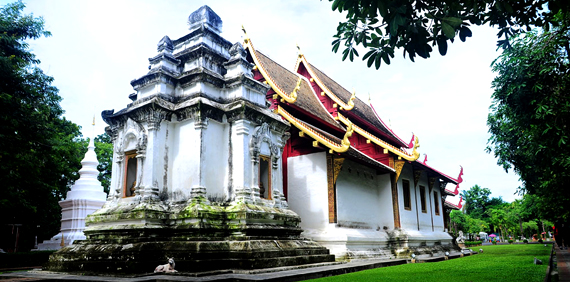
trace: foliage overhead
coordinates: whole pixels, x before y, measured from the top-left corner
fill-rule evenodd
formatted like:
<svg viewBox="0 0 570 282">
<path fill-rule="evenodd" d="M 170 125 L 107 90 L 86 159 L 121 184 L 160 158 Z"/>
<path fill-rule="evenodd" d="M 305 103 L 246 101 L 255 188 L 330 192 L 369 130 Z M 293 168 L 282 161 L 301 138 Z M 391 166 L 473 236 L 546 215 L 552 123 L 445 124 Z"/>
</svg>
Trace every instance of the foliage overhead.
<svg viewBox="0 0 570 282">
<path fill-rule="evenodd" d="M 10 224 L 23 224 L 21 232 L 30 236 L 37 235 L 41 239 L 57 233 L 60 227 L 59 220 L 61 213 L 58 203 L 66 193 L 69 187 L 78 177 L 77 172 L 80 168 L 80 162 L 84 153 L 82 145 L 76 140 L 80 135 L 79 127 L 61 116 L 64 112 L 59 104 L 61 100 L 57 88 L 51 85 L 53 78 L 44 74 L 37 65 L 39 61 L 30 51 L 26 40 L 51 35 L 44 28 L 43 18 L 35 18 L 31 15 L 22 15 L 25 5 L 20 1 L 0 8 L 0 183 L 2 183 L 2 198 L 0 198 L 0 224 L 4 227 Z M 29 243 L 29 237 L 20 237 L 20 245 Z M 37 225 L 42 225 L 38 231 L 34 230 Z"/>
<path fill-rule="evenodd" d="M 554 21 L 554 15 L 560 10 L 566 12 L 570 10 L 570 1 L 564 0 L 459 0 L 445 1 L 423 0 L 418 1 L 410 0 L 329 0 L 332 4 L 332 11 L 346 12 L 346 21 L 339 23 L 336 34 L 332 43 L 332 50 L 336 53 L 342 45 L 343 49 L 342 61 L 348 58 L 352 61 L 359 56 L 357 48 L 361 43 L 366 52 L 362 58 L 366 62 L 368 67 L 374 66 L 378 70 L 382 62 L 390 65 L 390 59 L 394 57 L 395 49 L 403 49 L 403 55 L 414 61 L 416 57 L 429 58 L 431 53 L 436 46 L 441 55 L 446 55 L 449 43 L 453 43 L 457 36 L 462 41 L 472 36 L 471 25 L 477 26 L 487 24 L 498 29 L 498 46 L 507 47 L 512 36 L 523 31 L 528 31 L 533 27 L 543 27 L 547 30 Z"/>
<path fill-rule="evenodd" d="M 493 70 L 497 75 L 493 82 L 493 100 L 487 122 L 491 136 L 488 142 L 487 152 L 493 152 L 499 163 L 505 170 L 513 169 L 519 176 L 524 186 L 519 188 L 519 192 L 538 196 L 535 200 L 543 217 L 554 219 L 556 215 L 570 216 L 568 207 L 570 203 L 570 178 L 570 131 L 568 127 L 570 120 L 570 65 L 569 60 L 570 46 L 570 17 L 566 14 L 558 13 L 555 18 L 557 22 L 556 27 L 546 32 L 532 31 L 512 39 L 512 47 L 506 50 L 493 64 Z"/>
</svg>

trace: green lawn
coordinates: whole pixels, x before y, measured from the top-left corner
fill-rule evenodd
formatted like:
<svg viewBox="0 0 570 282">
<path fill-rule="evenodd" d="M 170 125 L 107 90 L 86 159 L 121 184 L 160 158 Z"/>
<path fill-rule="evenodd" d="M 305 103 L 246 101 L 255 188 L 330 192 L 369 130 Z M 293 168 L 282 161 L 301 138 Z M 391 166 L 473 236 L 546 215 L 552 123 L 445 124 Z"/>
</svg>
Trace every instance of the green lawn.
<svg viewBox="0 0 570 282">
<path fill-rule="evenodd" d="M 485 251 L 481 254 L 439 262 L 408 264 L 380 268 L 313 280 L 309 281 L 418 281 L 422 282 L 435 281 L 498 281 L 502 282 L 513 281 L 543 281 L 545 276 L 552 244 L 547 244 L 546 248 L 543 244 L 515 244 L 513 245 L 502 245 L 475 247 L 471 248 L 478 251 L 480 247 Z M 544 265 L 537 265 L 533 264 L 534 256 L 542 260 Z"/>
</svg>

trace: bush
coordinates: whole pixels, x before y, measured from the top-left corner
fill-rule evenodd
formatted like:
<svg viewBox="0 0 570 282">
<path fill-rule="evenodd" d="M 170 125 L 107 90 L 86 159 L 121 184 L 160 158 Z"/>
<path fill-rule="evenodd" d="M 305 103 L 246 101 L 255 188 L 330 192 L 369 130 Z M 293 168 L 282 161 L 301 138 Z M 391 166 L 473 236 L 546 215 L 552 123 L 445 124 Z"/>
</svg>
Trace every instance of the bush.
<svg viewBox="0 0 570 282">
<path fill-rule="evenodd" d="M 481 245 L 482 243 L 482 241 L 466 241 L 465 244 L 466 247 Z"/>
<path fill-rule="evenodd" d="M 36 251 L 32 252 L 28 252 L 6 253 L 0 253 L 0 268 L 14 268 L 23 267 L 40 266 L 44 264 L 48 261 L 50 255 L 56 251 Z"/>
<path fill-rule="evenodd" d="M 538 239 L 538 243 L 543 243 L 543 240 L 542 239 Z"/>
<path fill-rule="evenodd" d="M 523 243 L 527 244 L 525 243 L 528 243 L 528 241 L 529 240 L 525 239 L 524 238 Z"/>
<path fill-rule="evenodd" d="M 509 239 L 508 242 L 510 244 L 512 244 L 514 241 L 515 240 Z"/>
</svg>

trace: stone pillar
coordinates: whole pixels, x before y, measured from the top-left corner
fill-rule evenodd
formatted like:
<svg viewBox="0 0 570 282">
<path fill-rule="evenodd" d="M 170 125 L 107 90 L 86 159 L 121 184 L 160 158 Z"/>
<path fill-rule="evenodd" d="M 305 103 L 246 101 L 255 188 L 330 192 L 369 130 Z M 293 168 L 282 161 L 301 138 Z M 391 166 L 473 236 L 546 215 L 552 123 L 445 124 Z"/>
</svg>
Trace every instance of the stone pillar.
<svg viewBox="0 0 570 282">
<path fill-rule="evenodd" d="M 145 136 L 142 131 L 137 147 L 137 156 L 138 164 L 137 168 L 140 173 L 138 176 L 141 181 L 137 191 L 137 196 L 141 195 L 143 202 L 154 202 L 159 200 L 158 195 L 158 182 L 156 177 L 155 168 L 158 167 L 157 163 L 160 157 L 158 145 L 159 147 L 158 137 L 162 120 L 160 117 L 152 116 L 147 120 L 147 127 L 148 135 Z"/>
<path fill-rule="evenodd" d="M 230 139 L 232 144 L 231 149 L 231 161 L 232 165 L 231 174 L 234 190 L 236 194 L 236 201 L 252 202 L 252 187 L 256 185 L 252 175 L 253 162 L 249 153 L 249 139 L 251 122 L 244 119 L 233 121 Z M 259 196 L 259 187 L 257 187 L 257 193 Z"/>
<path fill-rule="evenodd" d="M 191 199 L 196 199 L 203 198 L 205 199 L 207 195 L 207 191 L 205 183 L 205 177 L 204 173 L 205 169 L 205 165 L 203 151 L 204 134 L 207 129 L 208 123 L 208 118 L 203 118 L 198 115 L 195 118 L 194 126 L 195 130 L 199 132 L 199 148 L 195 148 L 199 150 L 199 155 L 198 162 L 199 160 L 199 165 L 198 179 L 192 184 L 190 196 Z"/>
</svg>

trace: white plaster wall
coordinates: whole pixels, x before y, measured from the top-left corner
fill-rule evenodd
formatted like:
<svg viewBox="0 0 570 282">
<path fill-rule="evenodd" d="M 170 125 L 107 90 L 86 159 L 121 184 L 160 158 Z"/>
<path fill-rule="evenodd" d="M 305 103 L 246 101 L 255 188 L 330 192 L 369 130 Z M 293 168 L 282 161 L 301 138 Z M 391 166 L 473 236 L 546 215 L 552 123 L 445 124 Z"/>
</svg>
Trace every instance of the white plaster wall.
<svg viewBox="0 0 570 282">
<path fill-rule="evenodd" d="M 325 151 L 311 154 L 293 157 L 288 158 L 288 200 L 289 208 L 301 216 L 301 226 L 304 230 L 311 229 L 325 230 L 328 224 L 328 199 L 327 182 L 326 159 Z"/>
<path fill-rule="evenodd" d="M 389 204 L 388 199 L 380 199 L 379 195 L 378 178 L 374 170 L 353 162 L 349 160 L 345 160 L 336 182 L 337 200 L 337 207 L 338 225 L 359 228 L 377 230 L 382 229 L 383 225 L 380 225 L 380 220 L 381 211 L 380 206 Z"/>
<path fill-rule="evenodd" d="M 432 232 L 432 223 L 431 218 L 430 207 L 432 207 L 431 212 L 433 212 L 433 207 L 430 202 L 429 195 L 429 184 L 427 174 L 428 173 L 422 172 L 418 184 L 415 189 L 417 197 L 418 212 L 419 218 L 420 227 L 420 231 Z M 426 213 L 422 212 L 421 204 L 421 200 L 420 185 L 425 187 L 425 205 Z"/>
<path fill-rule="evenodd" d="M 434 208 L 433 211 L 434 215 L 433 220 L 434 218 L 434 230 L 437 231 L 444 231 L 444 219 L 443 215 L 444 211 L 442 207 L 442 201 L 441 196 L 442 194 L 439 188 L 439 186 L 437 182 L 436 183 L 431 194 L 431 202 Z M 434 192 L 437 192 L 438 195 L 437 195 L 439 207 L 439 215 L 436 215 L 435 213 Z"/>
<path fill-rule="evenodd" d="M 397 183 L 398 193 L 398 198 L 400 214 L 400 218 L 401 228 L 405 229 L 414 230 L 418 229 L 417 223 L 416 206 L 416 200 L 414 190 L 414 182 L 413 173 L 411 165 L 406 163 L 403 168 L 400 175 Z M 404 207 L 404 199 L 403 186 L 402 181 L 405 179 L 410 182 L 410 190 L 411 210 L 406 210 Z"/>
<path fill-rule="evenodd" d="M 223 197 L 227 196 L 226 190 L 228 175 L 228 164 L 229 140 L 227 130 L 227 123 L 223 124 L 214 120 L 209 120 L 207 127 L 204 131 L 202 149 L 203 159 L 203 163 L 202 167 L 204 176 L 204 181 L 206 189 L 208 195 L 213 195 Z"/>
<path fill-rule="evenodd" d="M 379 175 L 374 176 L 377 178 L 377 184 L 379 196 L 379 204 L 378 202 L 379 210 L 379 216 L 378 221 L 381 228 L 385 226 L 390 230 L 394 229 L 394 212 L 392 198 L 391 178 L 389 173 L 385 174 Z"/>
<path fill-rule="evenodd" d="M 179 192 L 188 197 L 192 186 L 195 185 L 200 185 L 199 181 L 200 165 L 200 146 L 201 141 L 200 134 L 200 130 L 195 128 L 195 121 L 190 119 L 180 122 L 174 127 L 178 137 L 173 143 L 172 153 L 170 154 L 172 157 L 172 167 L 171 171 L 172 175 L 172 192 Z"/>
</svg>

